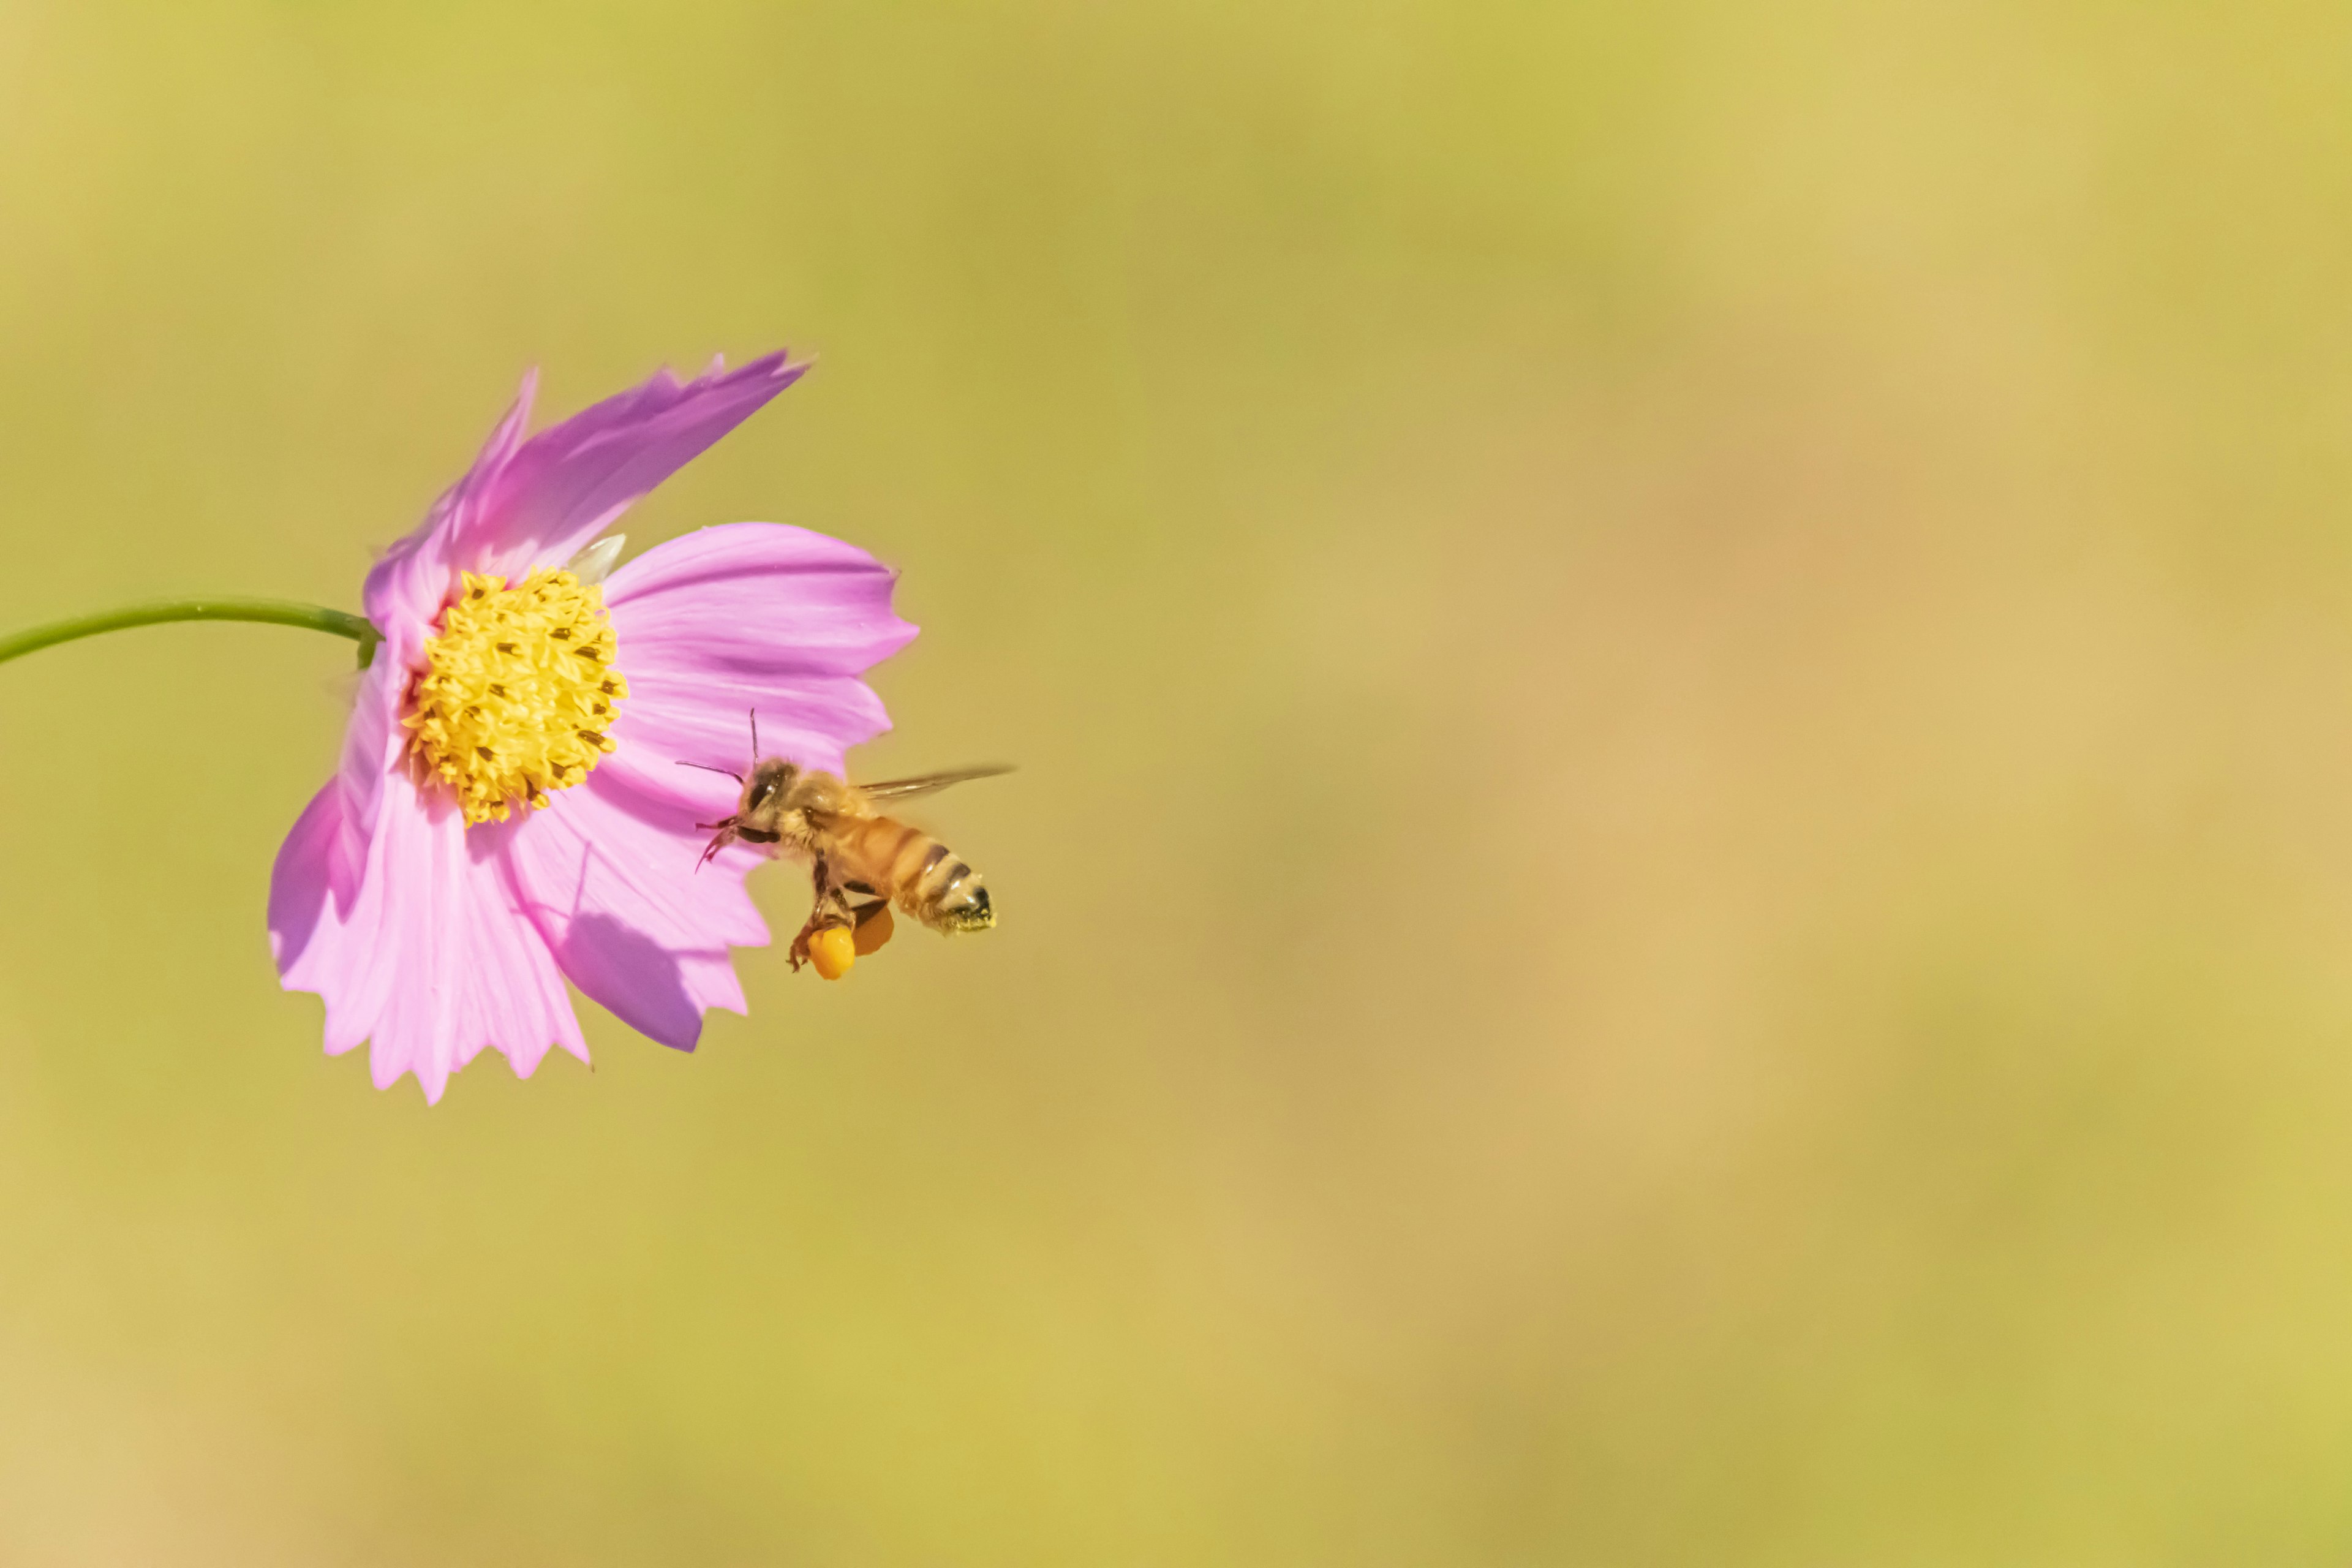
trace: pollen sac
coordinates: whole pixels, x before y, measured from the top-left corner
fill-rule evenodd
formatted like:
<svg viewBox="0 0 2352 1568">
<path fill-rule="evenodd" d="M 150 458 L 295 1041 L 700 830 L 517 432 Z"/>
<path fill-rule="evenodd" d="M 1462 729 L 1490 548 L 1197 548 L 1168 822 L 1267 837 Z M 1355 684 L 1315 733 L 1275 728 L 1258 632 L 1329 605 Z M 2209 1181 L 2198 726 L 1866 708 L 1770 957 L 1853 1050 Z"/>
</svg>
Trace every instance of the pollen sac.
<svg viewBox="0 0 2352 1568">
<path fill-rule="evenodd" d="M 810 958 L 818 974 L 827 980 L 836 980 L 847 972 L 855 962 L 856 951 L 853 934 L 847 928 L 829 927 L 812 935 L 809 945 Z"/>
<path fill-rule="evenodd" d="M 426 668 L 415 678 L 403 723 L 413 731 L 409 751 L 424 773 L 450 786 L 469 825 L 507 819 L 515 802 L 544 808 L 553 791 L 579 784 L 614 744 L 606 733 L 628 689 L 615 664 L 616 644 L 598 586 L 584 585 L 568 570 L 540 570 L 511 589 L 501 577 L 464 574 L 460 595 L 443 611 L 440 633 L 425 644 Z"/>
</svg>

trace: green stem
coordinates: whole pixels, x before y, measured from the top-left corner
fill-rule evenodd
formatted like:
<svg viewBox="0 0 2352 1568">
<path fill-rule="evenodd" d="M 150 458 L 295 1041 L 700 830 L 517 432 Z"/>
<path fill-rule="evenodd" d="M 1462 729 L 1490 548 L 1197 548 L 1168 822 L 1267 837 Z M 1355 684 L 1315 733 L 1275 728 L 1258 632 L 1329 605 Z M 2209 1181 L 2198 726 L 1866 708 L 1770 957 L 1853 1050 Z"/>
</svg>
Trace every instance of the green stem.
<svg viewBox="0 0 2352 1568">
<path fill-rule="evenodd" d="M 371 662 L 381 636 L 364 617 L 313 605 L 278 600 L 227 597 L 206 597 L 138 605 L 48 623 L 0 638 L 0 663 L 61 643 L 111 631 L 176 621 L 205 620 L 248 621 L 299 626 L 352 638 L 359 643 L 358 664 L 363 668 Z"/>
</svg>

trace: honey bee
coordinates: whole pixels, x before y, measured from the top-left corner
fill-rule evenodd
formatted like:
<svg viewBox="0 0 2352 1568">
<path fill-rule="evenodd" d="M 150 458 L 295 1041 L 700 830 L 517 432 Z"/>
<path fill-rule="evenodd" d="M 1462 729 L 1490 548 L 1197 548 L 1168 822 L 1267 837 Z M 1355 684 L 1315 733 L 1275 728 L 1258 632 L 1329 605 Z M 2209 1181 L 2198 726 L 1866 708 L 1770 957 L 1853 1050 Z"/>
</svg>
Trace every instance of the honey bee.
<svg viewBox="0 0 2352 1568">
<path fill-rule="evenodd" d="M 789 950 L 792 968 L 812 961 L 825 978 L 837 978 L 856 954 L 870 952 L 890 939 L 893 907 L 936 931 L 948 933 L 985 930 L 996 923 L 990 895 L 980 875 L 931 836 L 880 812 L 879 805 L 921 796 L 959 783 L 1011 772 L 1002 764 L 968 768 L 860 785 L 777 756 L 759 756 L 756 715 L 752 716 L 753 763 L 749 776 L 699 763 L 684 763 L 735 776 L 743 785 L 736 813 L 719 821 L 696 825 L 716 832 L 700 858 L 703 864 L 737 839 L 768 847 L 771 856 L 789 856 L 810 864 L 814 892 L 813 913 Z"/>
</svg>

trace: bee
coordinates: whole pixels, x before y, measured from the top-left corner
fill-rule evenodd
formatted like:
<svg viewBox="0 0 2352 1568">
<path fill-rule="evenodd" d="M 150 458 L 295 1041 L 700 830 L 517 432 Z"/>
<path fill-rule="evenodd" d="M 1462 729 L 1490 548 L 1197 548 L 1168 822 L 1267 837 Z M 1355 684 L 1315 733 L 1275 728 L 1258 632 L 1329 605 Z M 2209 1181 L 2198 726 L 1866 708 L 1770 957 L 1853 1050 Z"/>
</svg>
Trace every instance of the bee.
<svg viewBox="0 0 2352 1568">
<path fill-rule="evenodd" d="M 748 775 L 699 763 L 684 763 L 736 777 L 743 787 L 733 816 L 696 826 L 715 832 L 700 858 L 704 864 L 735 840 L 765 846 L 772 857 L 789 856 L 810 864 L 814 894 L 813 912 L 789 952 L 793 971 L 811 961 L 829 979 L 846 969 L 852 953 L 869 953 L 890 938 L 892 907 L 934 930 L 949 933 L 986 930 L 996 922 L 991 898 L 980 874 L 933 837 L 882 813 L 879 806 L 938 792 L 955 784 L 1011 772 L 1003 765 L 981 766 L 860 785 L 777 756 L 760 756 L 755 712 L 752 716 L 753 763 Z"/>
</svg>

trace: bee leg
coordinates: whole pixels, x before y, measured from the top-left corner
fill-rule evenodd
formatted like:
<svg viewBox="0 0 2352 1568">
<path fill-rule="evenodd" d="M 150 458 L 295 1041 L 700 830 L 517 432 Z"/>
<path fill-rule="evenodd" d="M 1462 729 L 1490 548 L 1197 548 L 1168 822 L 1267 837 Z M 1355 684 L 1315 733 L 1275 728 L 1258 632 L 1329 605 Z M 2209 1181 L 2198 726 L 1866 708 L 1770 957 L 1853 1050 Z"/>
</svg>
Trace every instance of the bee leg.
<svg viewBox="0 0 2352 1568">
<path fill-rule="evenodd" d="M 817 933 L 827 929 L 852 927 L 856 921 L 844 892 L 834 883 L 829 864 L 819 855 L 812 865 L 814 902 L 810 915 L 788 952 L 788 963 L 795 973 L 803 963 L 810 961 L 810 943 Z"/>
<path fill-rule="evenodd" d="M 831 865 L 821 856 L 816 858 L 813 870 L 815 893 L 815 906 L 812 915 L 813 922 L 823 928 L 845 927 L 852 923 L 847 898 L 842 888 L 834 880 Z"/>
<path fill-rule="evenodd" d="M 738 839 L 734 818 L 730 817 L 719 824 L 697 824 L 698 827 L 714 827 L 719 830 L 707 846 L 698 861 L 696 868 L 698 872 L 729 845 Z"/>
</svg>

